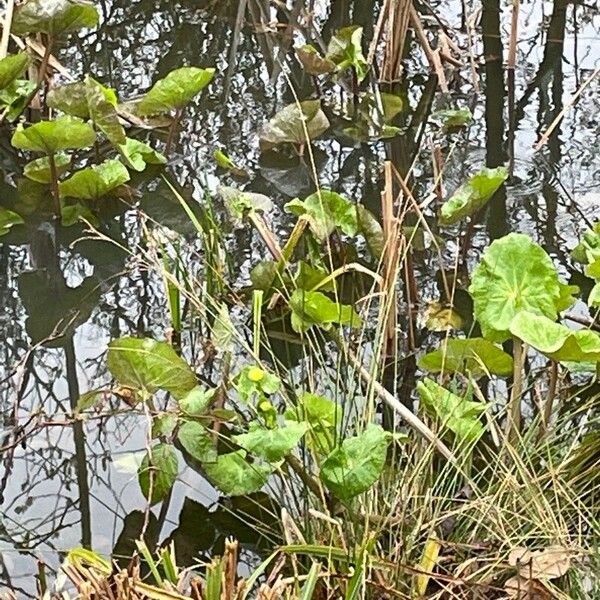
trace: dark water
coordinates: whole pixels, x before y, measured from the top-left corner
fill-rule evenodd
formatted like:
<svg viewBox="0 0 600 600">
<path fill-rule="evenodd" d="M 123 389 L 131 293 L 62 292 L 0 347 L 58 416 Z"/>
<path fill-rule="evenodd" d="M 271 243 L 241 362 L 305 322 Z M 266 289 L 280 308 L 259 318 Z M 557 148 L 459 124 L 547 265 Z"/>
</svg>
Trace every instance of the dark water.
<svg viewBox="0 0 600 600">
<path fill-rule="evenodd" d="M 139 211 L 124 212 L 117 205 L 102 230 L 123 247 L 84 239 L 81 228 L 57 229 L 35 216 L 0 240 L 0 415 L 0 496 L 0 583 L 24 598 L 34 593 L 37 561 L 46 562 L 50 571 L 60 564 L 61 552 L 82 544 L 106 555 L 126 555 L 143 527 L 145 504 L 135 476 L 136 460 L 145 449 L 147 421 L 114 401 L 116 416 L 74 423 L 69 415 L 80 394 L 108 383 L 104 354 L 109 340 L 128 334 L 164 337 L 169 320 L 161 281 L 133 258 L 147 220 Z M 522 6 L 513 112 L 508 111 L 507 74 L 499 57 L 505 52 L 509 26 L 508 7 L 488 0 L 467 4 L 468 17 L 481 8 L 475 20 L 474 51 L 477 91 L 465 52 L 464 66 L 449 75 L 449 93 L 443 95 L 412 41 L 405 63 L 405 79 L 394 89 L 407 97 L 410 107 L 398 119 L 405 133 L 387 144 L 358 145 L 338 135 L 335 125 L 314 147 L 320 183 L 364 203 L 377 213 L 382 180 L 381 161 L 387 155 L 404 172 L 412 162 L 416 194 L 428 193 L 432 182 L 431 145 L 440 143 L 447 158 L 443 187 L 449 193 L 476 168 L 515 162 L 511 182 L 494 198 L 486 219 L 475 228 L 469 263 L 487 240 L 513 230 L 529 232 L 553 254 L 566 281 L 585 283 L 567 254 L 586 225 L 600 216 L 600 78 L 593 80 L 539 153 L 531 148 L 575 92 L 600 64 L 600 11 L 592 6 L 531 0 Z M 118 90 L 121 98 L 134 98 L 172 69 L 183 64 L 217 67 L 218 77 L 185 116 L 170 175 L 187 198 L 203 203 L 228 176 L 218 178 L 211 154 L 220 147 L 252 174 L 246 189 L 268 194 L 280 208 L 290 197 L 306 195 L 313 187 L 309 170 L 297 157 L 259 153 L 257 130 L 272 114 L 293 99 L 279 62 L 302 99 L 315 94 L 313 85 L 286 50 L 285 27 L 274 32 L 264 24 L 288 18 L 258 0 L 248 1 L 249 19 L 235 36 L 236 1 L 98 1 L 103 17 L 99 30 L 74 38 L 57 55 L 76 77 L 89 73 Z M 182 471 L 169 502 L 148 517 L 147 538 L 151 544 L 175 539 L 179 561 L 184 565 L 218 547 L 229 532 L 241 537 L 252 561 L 260 536 L 234 515 L 256 510 L 256 500 L 220 501 L 216 491 L 181 460 Z M 183 235 L 189 248 L 190 268 L 203 275 L 192 227 L 175 200 L 157 180 L 145 175 L 134 181 L 143 213 Z M 372 0 L 315 3 L 318 26 L 325 40 L 339 27 L 354 22 L 364 25 L 369 40 L 380 2 Z M 476 119 L 463 133 L 444 136 L 426 122 L 432 110 L 468 105 Z M 231 266 L 240 284 L 246 282 L 251 258 L 258 256 L 256 238 L 246 231 L 228 236 Z M 0 202 L 9 205 L 19 198 L 14 175 L 20 165 L 5 128 L 0 139 L 0 167 L 4 174 Z M 419 294 L 422 304 L 439 296 L 434 276 L 438 258 L 425 252 L 418 255 Z M 461 2 L 433 4 L 463 46 L 467 41 L 461 26 Z M 201 345 L 201 331 L 184 332 L 184 343 L 193 359 Z M 66 316 L 71 324 L 66 336 L 49 343 L 40 344 Z M 448 257 L 452 257 L 459 229 L 446 230 Z M 286 228 L 279 207 L 272 217 L 276 227 Z M 217 218 L 226 219 L 217 199 Z M 333 107 L 339 100 L 332 94 L 327 103 Z"/>
</svg>

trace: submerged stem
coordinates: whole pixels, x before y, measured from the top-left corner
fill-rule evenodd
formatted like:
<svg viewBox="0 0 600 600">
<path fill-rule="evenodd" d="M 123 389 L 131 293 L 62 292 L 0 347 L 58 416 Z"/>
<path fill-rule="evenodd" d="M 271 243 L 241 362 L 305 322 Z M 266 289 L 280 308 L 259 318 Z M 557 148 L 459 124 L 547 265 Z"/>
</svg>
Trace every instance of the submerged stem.
<svg viewBox="0 0 600 600">
<path fill-rule="evenodd" d="M 506 432 L 508 442 L 512 445 L 516 442 L 521 428 L 521 400 L 523 383 L 522 374 L 522 370 L 524 353 L 523 342 L 514 336 L 513 341 L 513 382 L 508 409 Z"/>
<path fill-rule="evenodd" d="M 58 182 L 58 174 L 56 166 L 55 157 L 54 152 L 48 155 L 51 176 L 52 180 L 52 194 L 54 201 L 54 208 L 57 219 L 61 219 L 61 209 L 59 189 Z"/>
</svg>

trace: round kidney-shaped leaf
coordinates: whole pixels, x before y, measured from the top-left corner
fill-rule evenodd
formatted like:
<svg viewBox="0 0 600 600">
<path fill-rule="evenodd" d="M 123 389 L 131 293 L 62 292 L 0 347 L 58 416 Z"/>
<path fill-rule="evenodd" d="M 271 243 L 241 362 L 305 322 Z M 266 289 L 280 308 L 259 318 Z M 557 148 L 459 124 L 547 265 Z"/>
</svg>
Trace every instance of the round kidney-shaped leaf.
<svg viewBox="0 0 600 600">
<path fill-rule="evenodd" d="M 27 127 L 20 124 L 13 135 L 11 142 L 13 146 L 19 149 L 37 152 L 42 152 L 48 155 L 54 154 L 60 151 L 71 149 L 82 149 L 92 146 L 96 138 L 93 128 L 88 124 L 72 116 L 63 116 L 51 121 L 42 121 Z"/>
<path fill-rule="evenodd" d="M 99 20 L 99 14 L 93 3 L 81 0 L 27 0 L 15 9 L 11 29 L 14 34 L 21 35 L 32 33 L 45 33 L 51 36 L 56 36 L 69 31 L 95 27 Z"/>
<path fill-rule="evenodd" d="M 308 429 L 307 423 L 290 421 L 285 426 L 268 429 L 256 423 L 251 424 L 249 431 L 244 434 L 233 436 L 233 440 L 240 446 L 252 454 L 272 463 L 280 461 L 296 447 Z"/>
<path fill-rule="evenodd" d="M 246 460 L 246 453 L 243 449 L 235 452 L 218 456 L 216 462 L 204 464 L 204 469 L 207 475 L 217 488 L 227 495 L 236 496 L 249 494 L 260 490 L 265 484 L 272 469 L 264 465 L 252 464 Z"/>
<path fill-rule="evenodd" d="M 75 173 L 68 179 L 59 184 L 60 195 L 64 197 L 78 198 L 92 200 L 98 199 L 115 189 L 129 180 L 129 174 L 125 166 L 117 160 L 108 160 L 100 164 L 83 169 Z"/>
<path fill-rule="evenodd" d="M 52 175 L 50 165 L 49 157 L 41 157 L 30 162 L 25 166 L 23 174 L 27 178 L 42 184 L 50 184 L 52 181 Z M 55 155 L 55 163 L 57 175 L 61 175 L 67 171 L 71 164 L 71 157 L 67 154 L 61 152 Z"/>
<path fill-rule="evenodd" d="M 469 290 L 474 302 L 474 314 L 481 327 L 484 337 L 493 341 L 503 341 L 510 337 L 510 324 L 517 313 L 523 310 L 555 319 L 561 295 L 558 274 L 548 254 L 526 235 L 513 233 L 495 241 L 487 248 L 474 272 Z"/>
<path fill-rule="evenodd" d="M 183 67 L 170 72 L 165 78 L 158 81 L 137 105 L 136 112 L 142 116 L 150 116 L 167 113 L 184 108 L 200 91 L 210 83 L 214 76 L 215 69 L 211 68 L 204 69 L 193 67 Z"/>
</svg>

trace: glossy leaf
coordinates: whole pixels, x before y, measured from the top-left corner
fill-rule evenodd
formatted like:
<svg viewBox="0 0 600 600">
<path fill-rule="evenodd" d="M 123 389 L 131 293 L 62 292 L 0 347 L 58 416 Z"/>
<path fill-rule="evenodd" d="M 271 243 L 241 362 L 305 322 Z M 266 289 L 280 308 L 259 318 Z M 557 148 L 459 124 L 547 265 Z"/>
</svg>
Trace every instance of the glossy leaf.
<svg viewBox="0 0 600 600">
<path fill-rule="evenodd" d="M 424 407 L 429 413 L 437 416 L 445 427 L 453 432 L 459 442 L 475 442 L 484 432 L 484 427 L 480 419 L 486 408 L 483 403 L 471 401 L 455 394 L 444 388 L 429 378 L 425 378 L 417 383 L 417 390 L 421 401 Z"/>
<path fill-rule="evenodd" d="M 208 412 L 214 400 L 215 393 L 215 389 L 207 389 L 197 386 L 192 389 L 179 400 L 179 407 L 186 415 L 197 417 L 202 416 Z"/>
<path fill-rule="evenodd" d="M 48 155 L 70 149 L 81 149 L 89 147 L 93 144 L 96 138 L 95 132 L 90 125 L 76 118 L 69 116 L 62 116 L 50 121 L 41 121 L 27 127 L 19 124 L 12 138 L 11 142 L 14 147 L 24 150 L 42 152 Z"/>
<path fill-rule="evenodd" d="M 460 373 L 469 374 L 474 377 L 481 377 L 489 374 L 506 376 L 512 374 L 513 364 L 512 357 L 490 341 L 480 338 L 458 339 L 449 338 L 443 341 L 440 348 L 425 355 L 419 360 L 418 366 L 422 369 L 432 372 Z"/>
<path fill-rule="evenodd" d="M 48 157 L 43 157 L 29 162 L 24 168 L 24 176 L 34 181 L 44 184 L 50 184 L 52 181 L 52 176 Z M 68 154 L 62 153 L 55 154 L 55 162 L 57 174 L 59 176 L 65 173 L 69 168 L 71 164 L 71 158 Z"/>
<path fill-rule="evenodd" d="M 306 72 L 311 75 L 320 75 L 332 73 L 337 69 L 336 63 L 322 56 L 312 44 L 306 44 L 296 49 L 296 54 Z"/>
<path fill-rule="evenodd" d="M 215 70 L 211 68 L 203 69 L 195 67 L 183 67 L 170 72 L 165 78 L 158 81 L 146 94 L 137 105 L 136 112 L 142 116 L 150 116 L 168 113 L 174 110 L 182 109 L 205 87 L 213 80 Z"/>
<path fill-rule="evenodd" d="M 369 424 L 363 433 L 344 440 L 340 446 L 332 451 L 321 465 L 320 476 L 328 488 L 339 498 L 343 500 L 348 500 L 366 491 L 377 482 L 383 471 L 385 464 L 388 446 L 391 435 L 380 426 L 375 424 Z"/>
<path fill-rule="evenodd" d="M 308 100 L 300 103 L 300 107 L 295 103 L 287 106 L 277 113 L 263 128 L 260 134 L 261 145 L 266 148 L 285 143 L 303 145 L 316 138 L 329 128 L 330 123 L 323 111 L 319 100 Z"/>
<path fill-rule="evenodd" d="M 120 122 L 116 107 L 117 103 L 116 95 L 113 90 L 107 88 L 92 78 L 88 76 L 85 83 L 86 87 L 86 96 L 90 117 L 98 129 L 104 133 L 107 138 L 113 145 L 118 146 L 126 144 L 127 138 L 125 131 Z"/>
<path fill-rule="evenodd" d="M 28 67 L 30 63 L 29 55 L 23 52 L 15 55 L 9 55 L 0 60 L 0 90 L 2 90 L 10 85 L 22 75 Z"/>
<path fill-rule="evenodd" d="M 362 82 L 366 76 L 368 69 L 368 65 L 362 51 L 362 41 L 363 27 L 353 25 L 338 30 L 329 42 L 325 58 L 335 64 L 341 72 L 351 67 L 355 70 L 358 81 Z"/>
<path fill-rule="evenodd" d="M 66 32 L 95 27 L 99 20 L 99 14 L 93 3 L 81 0 L 27 0 L 16 7 L 12 23 L 12 32 L 17 35 L 22 35 L 32 33 L 45 33 L 54 37 Z"/>
<path fill-rule="evenodd" d="M 233 436 L 233 441 L 250 453 L 272 463 L 276 463 L 284 459 L 298 444 L 308 429 L 308 425 L 304 422 L 297 422 L 291 421 L 282 426 L 271 429 L 266 428 L 257 423 L 251 423 L 248 433 Z"/>
<path fill-rule="evenodd" d="M 138 470 L 138 479 L 141 490 L 146 499 L 152 504 L 159 502 L 166 498 L 177 478 L 178 472 L 178 462 L 176 453 L 174 447 L 170 444 L 157 444 L 150 450 L 150 455 L 146 454 Z"/>
<path fill-rule="evenodd" d="M 36 89 L 38 89 L 35 81 L 18 79 L 9 84 L 5 89 L 0 89 L 0 109 L 6 121 L 13 122 L 23 113 Z"/>
<path fill-rule="evenodd" d="M 69 178 L 59 184 L 60 195 L 64 197 L 80 198 L 90 200 L 94 200 L 104 196 L 129 180 L 129 174 L 125 166 L 119 160 L 108 160 L 100 164 L 86 168 L 76 172 Z"/>
<path fill-rule="evenodd" d="M 351 236 L 356 235 L 358 228 L 358 219 L 356 205 L 337 193 L 329 190 L 322 190 L 318 193 L 311 194 L 303 201 L 295 199 L 285 205 L 286 210 L 298 216 L 304 216 L 307 220 L 312 233 L 320 241 L 326 240 L 336 228 L 340 228 L 344 233 Z"/>
<path fill-rule="evenodd" d="M 215 441 L 211 433 L 202 425 L 195 421 L 186 421 L 180 427 L 177 434 L 177 438 L 185 450 L 196 460 L 202 463 L 210 463 L 217 461 L 217 451 Z"/>
<path fill-rule="evenodd" d="M 144 171 L 147 165 L 163 165 L 167 163 L 166 157 L 159 152 L 153 149 L 150 145 L 132 138 L 126 138 L 125 143 L 119 146 L 119 151 L 124 158 L 128 166 L 136 171 L 140 172 Z"/>
<path fill-rule="evenodd" d="M 469 290 L 474 302 L 474 316 L 480 324 L 484 337 L 493 341 L 502 341 L 510 337 L 510 324 L 517 313 L 523 310 L 542 315 L 554 320 L 557 315 L 557 307 L 560 297 L 560 287 L 557 272 L 548 254 L 526 235 L 513 233 L 495 241 L 487 248 L 474 272 Z"/>
<path fill-rule="evenodd" d="M 289 301 L 289 305 L 292 312 L 291 324 L 293 329 L 298 333 L 307 332 L 312 326 L 318 326 L 324 329 L 329 329 L 332 324 L 347 325 L 357 328 L 361 326 L 362 321 L 352 306 L 337 303 L 321 292 L 313 291 L 295 290 Z"/>
<path fill-rule="evenodd" d="M 51 88 L 48 93 L 46 102 L 49 107 L 60 111 L 75 117 L 86 120 L 90 118 L 90 114 L 87 96 L 88 86 L 83 82 L 74 82 Z"/>
<path fill-rule="evenodd" d="M 600 362 L 600 335 L 593 331 L 585 329 L 573 330 L 546 317 L 523 311 L 516 315 L 511 323 L 510 330 L 513 335 L 556 361 L 581 362 Z"/>
<path fill-rule="evenodd" d="M 3 207 L 0 207 L 0 236 L 7 234 L 14 225 L 23 224 L 24 222 L 22 217 L 18 214 L 14 212 Z"/>
<path fill-rule="evenodd" d="M 508 171 L 503 167 L 499 167 L 492 169 L 484 168 L 469 179 L 468 182 L 459 187 L 450 198 L 442 205 L 440 213 L 440 222 L 446 225 L 455 223 L 465 217 L 473 214 L 483 207 L 492 197 L 508 177 Z"/>
<path fill-rule="evenodd" d="M 168 343 L 145 338 L 124 337 L 109 343 L 107 365 L 113 377 L 122 385 L 143 390 L 149 393 L 153 393 L 159 389 L 167 390 L 177 399 L 181 399 L 197 385 L 196 376 L 189 366 L 175 351 Z"/>
<path fill-rule="evenodd" d="M 220 491 L 231 496 L 246 495 L 260 490 L 265 484 L 272 470 L 264 465 L 250 464 L 246 459 L 246 453 L 243 449 L 235 452 L 218 456 L 216 462 L 204 464 L 204 469 L 207 475 Z"/>
</svg>

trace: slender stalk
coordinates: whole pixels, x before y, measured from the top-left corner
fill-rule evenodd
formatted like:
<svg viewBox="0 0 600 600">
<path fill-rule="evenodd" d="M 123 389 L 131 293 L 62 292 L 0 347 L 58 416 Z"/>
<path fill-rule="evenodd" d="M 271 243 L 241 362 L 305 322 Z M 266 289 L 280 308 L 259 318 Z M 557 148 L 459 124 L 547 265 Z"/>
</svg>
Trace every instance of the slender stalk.
<svg viewBox="0 0 600 600">
<path fill-rule="evenodd" d="M 547 433 L 552 415 L 554 404 L 554 399 L 556 394 L 558 378 L 558 363 L 555 361 L 550 361 L 549 370 L 549 378 L 547 398 L 544 407 L 541 426 L 541 439 Z"/>
<path fill-rule="evenodd" d="M 515 337 L 513 340 L 513 382 L 508 409 L 507 420 L 506 434 L 508 442 L 512 445 L 517 441 L 521 427 L 521 400 L 523 385 L 522 372 L 524 353 L 523 341 Z"/>
<path fill-rule="evenodd" d="M 175 138 L 180 121 L 183 113 L 183 109 L 178 109 L 172 122 L 169 128 L 168 136 L 166 145 L 165 154 L 168 157 Z"/>
<path fill-rule="evenodd" d="M 55 215 L 57 219 L 61 219 L 61 209 L 59 189 L 58 182 L 58 174 L 55 159 L 54 152 L 48 155 L 51 176 L 52 180 L 51 184 L 52 186 L 52 192 L 54 203 Z"/>
<path fill-rule="evenodd" d="M 44 83 L 48 66 L 52 51 L 53 44 L 53 40 L 52 36 L 47 36 L 46 43 L 44 53 L 42 61 L 38 75 L 38 91 L 44 84 Z"/>
</svg>

